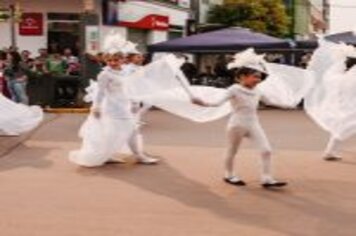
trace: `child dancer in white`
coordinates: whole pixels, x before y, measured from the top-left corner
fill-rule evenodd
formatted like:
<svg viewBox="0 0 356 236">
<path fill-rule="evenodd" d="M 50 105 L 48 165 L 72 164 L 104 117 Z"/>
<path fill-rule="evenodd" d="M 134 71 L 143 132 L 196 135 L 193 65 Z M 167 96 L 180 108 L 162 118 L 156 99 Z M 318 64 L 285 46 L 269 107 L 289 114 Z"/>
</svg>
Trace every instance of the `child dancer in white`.
<svg viewBox="0 0 356 236">
<path fill-rule="evenodd" d="M 356 71 L 355 63 L 356 59 L 356 51 L 354 47 L 343 44 L 338 44 L 326 41 L 322 39 L 319 42 L 319 47 L 314 53 L 308 66 L 308 69 L 314 71 L 318 82 L 306 97 L 304 102 L 307 113 L 312 119 L 324 129 L 330 133 L 330 138 L 323 156 L 324 160 L 331 161 L 336 161 L 341 160 L 340 148 L 342 141 L 353 135 L 356 131 L 354 123 L 355 117 L 355 110 L 356 100 L 354 94 L 356 83 L 355 77 Z"/>
<path fill-rule="evenodd" d="M 227 183 L 240 186 L 247 185 L 237 174 L 233 169 L 235 156 L 242 141 L 242 139 L 246 137 L 252 140 L 257 146 L 261 154 L 261 162 L 262 166 L 261 170 L 262 174 L 261 178 L 262 182 L 262 186 L 266 188 L 281 187 L 285 186 L 288 183 L 275 180 L 272 176 L 271 163 L 271 146 L 259 122 L 257 111 L 258 105 L 261 97 L 255 88 L 267 75 L 265 68 L 261 61 L 256 61 L 249 64 L 246 64 L 237 71 L 236 78 L 239 80 L 240 84 L 236 84 L 230 87 L 223 98 L 215 102 L 205 102 L 200 99 L 196 98 L 193 99 L 193 103 L 204 106 L 219 106 L 228 101 L 231 103 L 233 111 L 227 126 L 227 135 L 229 141 L 225 161 L 225 175 L 224 179 Z"/>
<path fill-rule="evenodd" d="M 106 56 L 107 67 L 98 75 L 98 90 L 94 98 L 93 104 L 91 109 L 92 113 L 82 127 L 80 132 L 83 139 L 83 143 L 81 149 L 70 153 L 70 160 L 79 165 L 90 167 L 102 165 L 108 161 L 122 148 L 125 143 L 129 143 L 130 147 L 136 156 L 139 163 L 148 164 L 155 164 L 157 160 L 147 157 L 138 146 L 135 137 L 136 121 L 131 110 L 131 102 L 125 92 L 124 85 L 125 81 L 121 75 L 121 68 L 124 58 L 121 53 L 114 53 Z"/>
</svg>

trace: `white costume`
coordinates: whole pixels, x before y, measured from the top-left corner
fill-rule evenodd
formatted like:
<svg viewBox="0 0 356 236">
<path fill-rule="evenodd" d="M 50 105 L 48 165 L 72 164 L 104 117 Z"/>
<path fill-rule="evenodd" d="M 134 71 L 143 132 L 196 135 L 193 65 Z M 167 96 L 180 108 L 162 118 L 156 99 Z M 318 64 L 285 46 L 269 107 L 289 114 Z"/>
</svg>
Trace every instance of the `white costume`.
<svg viewBox="0 0 356 236">
<path fill-rule="evenodd" d="M 261 179 L 263 184 L 279 186 L 283 186 L 285 183 L 276 181 L 272 176 L 271 157 L 272 149 L 263 129 L 260 124 L 257 113 L 258 106 L 260 101 L 270 105 L 280 106 L 284 108 L 291 108 L 297 105 L 312 85 L 312 75 L 309 73 L 300 69 L 294 69 L 283 66 L 268 64 L 264 61 L 263 56 L 256 55 L 253 50 L 249 49 L 235 56 L 235 61 L 229 64 L 229 68 L 238 68 L 245 67 L 270 75 L 266 80 L 254 89 L 249 89 L 240 85 L 236 84 L 230 87 L 221 98 L 213 102 L 205 102 L 205 106 L 219 106 L 230 100 L 232 111 L 227 127 L 227 133 L 229 141 L 225 161 L 225 180 L 231 183 L 245 184 L 233 170 L 235 156 L 243 138 L 249 138 L 257 147 L 261 154 Z M 298 75 L 301 79 L 298 81 Z"/>
<path fill-rule="evenodd" d="M 42 122 L 43 118 L 43 112 L 41 108 L 37 106 L 29 106 L 22 104 L 18 104 L 10 100 L 5 97 L 0 93 L 0 134 L 11 135 L 18 135 L 24 132 L 30 131 L 36 127 Z"/>
<path fill-rule="evenodd" d="M 259 102 L 262 97 L 256 89 L 252 90 L 248 89 L 237 84 L 235 84 L 228 89 L 225 96 L 214 103 L 208 103 L 209 106 L 219 106 L 228 101 L 230 101 L 233 111 L 230 117 L 227 127 L 227 133 L 229 141 L 226 156 L 226 177 L 238 176 L 233 172 L 233 165 L 234 159 L 243 138 L 246 137 L 250 139 L 257 147 L 261 153 L 262 167 L 262 182 L 268 182 L 273 181 L 271 170 L 271 155 L 272 149 L 263 129 L 261 127 L 257 113 Z"/>
<path fill-rule="evenodd" d="M 345 63 L 348 57 L 356 57 L 356 51 L 352 46 L 348 46 L 344 44 L 337 44 L 320 40 L 319 47 L 314 53 L 309 64 L 308 69 L 315 71 L 315 75 L 317 78 L 317 82 L 311 91 L 305 99 L 305 109 L 307 113 L 313 120 L 330 134 L 330 138 L 324 154 L 324 158 L 340 158 L 340 145 L 342 141 L 350 137 L 356 133 L 356 99 L 354 95 L 356 87 L 356 66 L 347 70 Z"/>
<path fill-rule="evenodd" d="M 125 90 L 124 83 L 124 77 L 121 76 L 119 70 L 114 70 L 108 67 L 107 67 L 98 75 L 98 89 L 94 97 L 92 109 L 100 110 L 102 116 L 98 119 L 90 115 L 82 127 L 80 133 L 80 134 L 83 139 L 82 149 L 70 153 L 70 160 L 76 164 L 89 167 L 102 165 L 110 159 L 122 148 L 124 144 L 129 143 L 132 151 L 140 157 L 140 153 L 134 151 L 137 151 L 137 147 L 132 143 L 132 138 L 136 128 L 136 122 L 131 110 L 131 102 Z"/>
</svg>

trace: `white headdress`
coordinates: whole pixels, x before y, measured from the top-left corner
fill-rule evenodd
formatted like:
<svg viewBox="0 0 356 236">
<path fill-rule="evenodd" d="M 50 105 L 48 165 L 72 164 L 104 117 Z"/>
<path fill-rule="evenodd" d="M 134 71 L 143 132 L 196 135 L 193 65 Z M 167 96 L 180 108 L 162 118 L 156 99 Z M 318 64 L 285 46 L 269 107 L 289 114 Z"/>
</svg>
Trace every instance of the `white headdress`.
<svg viewBox="0 0 356 236">
<path fill-rule="evenodd" d="M 230 69 L 236 68 L 240 68 L 244 67 L 253 69 L 267 74 L 266 66 L 265 65 L 266 61 L 264 59 L 265 54 L 260 55 L 256 54 L 253 48 L 250 48 L 246 50 L 241 52 L 234 55 L 234 60 L 230 63 L 228 64 L 227 68 Z"/>
<path fill-rule="evenodd" d="M 122 52 L 126 54 L 142 54 L 138 51 L 137 47 L 137 44 L 133 43 L 129 41 L 128 40 L 122 49 Z"/>
<path fill-rule="evenodd" d="M 115 31 L 111 31 L 104 39 L 103 50 L 105 53 L 109 53 L 111 54 L 120 52 L 125 54 L 132 53 L 140 53 L 137 49 L 137 44 L 135 44 L 125 39 L 120 33 Z"/>
<path fill-rule="evenodd" d="M 356 58 L 356 50 L 354 46 L 345 44 L 346 43 L 337 43 L 339 44 L 335 44 L 334 52 L 336 53 L 336 56 L 345 57 L 349 57 Z"/>
</svg>

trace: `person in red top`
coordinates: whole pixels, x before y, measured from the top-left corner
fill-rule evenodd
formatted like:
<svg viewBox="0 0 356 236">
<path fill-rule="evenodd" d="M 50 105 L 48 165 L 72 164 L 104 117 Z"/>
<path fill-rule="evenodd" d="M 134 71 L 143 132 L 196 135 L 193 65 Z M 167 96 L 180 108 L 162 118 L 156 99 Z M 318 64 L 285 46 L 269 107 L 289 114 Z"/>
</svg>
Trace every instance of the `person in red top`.
<svg viewBox="0 0 356 236">
<path fill-rule="evenodd" d="M 8 90 L 4 76 L 4 71 L 6 64 L 6 53 L 1 51 L 0 54 L 0 93 L 9 98 L 10 96 L 10 94 Z"/>
</svg>

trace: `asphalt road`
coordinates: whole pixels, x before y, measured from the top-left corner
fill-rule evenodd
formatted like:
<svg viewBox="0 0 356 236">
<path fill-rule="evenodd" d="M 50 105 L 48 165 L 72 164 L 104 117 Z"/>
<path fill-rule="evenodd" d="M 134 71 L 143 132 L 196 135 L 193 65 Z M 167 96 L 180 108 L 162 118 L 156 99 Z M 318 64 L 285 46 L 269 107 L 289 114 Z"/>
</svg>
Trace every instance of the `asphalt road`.
<svg viewBox="0 0 356 236">
<path fill-rule="evenodd" d="M 222 235 L 257 236 L 337 236 L 356 235 L 356 139 L 346 141 L 343 147 L 344 161 L 334 163 L 322 161 L 321 155 L 329 136 L 315 125 L 300 111 L 268 111 L 260 112 L 263 125 L 275 149 L 274 161 L 276 176 L 289 182 L 289 187 L 282 191 L 264 191 L 259 184 L 259 155 L 248 142 L 244 143 L 237 159 L 236 167 L 249 186 L 238 188 L 222 183 L 222 159 L 225 141 L 224 133 L 225 120 L 204 124 L 195 124 L 158 111 L 151 112 L 146 119 L 148 123 L 144 130 L 147 152 L 160 157 L 162 162 L 156 166 L 135 165 L 129 156 L 127 164 L 112 165 L 91 169 L 81 168 L 68 162 L 67 157 L 69 151 L 78 147 L 81 143 L 76 134 L 85 116 L 76 114 L 60 115 L 48 115 L 43 125 L 33 132 L 16 138 L 0 137 L 0 235 L 9 236 L 164 236 L 218 236 Z"/>
</svg>

